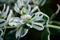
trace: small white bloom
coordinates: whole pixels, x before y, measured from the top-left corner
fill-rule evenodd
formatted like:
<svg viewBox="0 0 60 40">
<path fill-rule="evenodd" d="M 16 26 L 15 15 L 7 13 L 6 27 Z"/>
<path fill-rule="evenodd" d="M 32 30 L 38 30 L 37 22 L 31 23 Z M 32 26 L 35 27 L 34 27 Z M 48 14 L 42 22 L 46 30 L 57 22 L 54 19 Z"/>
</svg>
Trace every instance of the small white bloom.
<svg viewBox="0 0 60 40">
<path fill-rule="evenodd" d="M 46 14 L 45 14 L 39 11 L 35 12 L 37 9 L 38 11 L 38 6 L 33 7 L 33 9 L 29 4 L 26 9 L 25 7 L 26 11 L 25 9 L 25 14 L 21 16 L 21 20 L 22 19 L 26 21 L 27 20 L 27 21 L 26 25 L 31 28 L 34 28 L 40 31 L 41 30 L 43 30 L 45 26 L 44 27 L 45 22 L 47 26 L 49 18 Z M 45 19 L 43 17 L 47 18 L 46 22 Z M 30 19 L 28 20 L 26 19 Z M 32 9 L 31 10 L 31 8 L 32 8 Z M 41 21 L 42 20 L 44 21 Z"/>
</svg>

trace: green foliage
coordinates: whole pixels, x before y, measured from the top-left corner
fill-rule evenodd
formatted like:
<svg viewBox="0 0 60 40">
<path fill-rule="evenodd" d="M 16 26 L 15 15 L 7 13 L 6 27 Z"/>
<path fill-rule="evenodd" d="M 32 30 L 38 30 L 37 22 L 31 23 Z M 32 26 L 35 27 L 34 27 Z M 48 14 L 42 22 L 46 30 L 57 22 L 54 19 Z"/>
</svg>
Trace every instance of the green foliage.
<svg viewBox="0 0 60 40">
<path fill-rule="evenodd" d="M 41 40 L 51 40 L 49 39 L 50 37 L 50 33 L 48 28 L 45 28 L 42 33 L 41 36 Z"/>
</svg>

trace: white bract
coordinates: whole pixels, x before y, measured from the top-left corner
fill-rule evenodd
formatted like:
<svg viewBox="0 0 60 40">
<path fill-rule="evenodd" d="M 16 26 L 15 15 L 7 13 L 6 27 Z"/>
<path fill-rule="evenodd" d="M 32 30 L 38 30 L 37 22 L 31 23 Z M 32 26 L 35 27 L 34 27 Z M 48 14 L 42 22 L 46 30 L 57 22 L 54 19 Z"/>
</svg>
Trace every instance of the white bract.
<svg viewBox="0 0 60 40">
<path fill-rule="evenodd" d="M 23 1 L 24 0 L 17 0 L 16 4 L 15 2 L 14 10 L 18 13 L 20 12 L 20 8 L 25 5 Z"/>
<path fill-rule="evenodd" d="M 28 30 L 28 29 L 21 27 L 16 33 L 16 38 L 17 38 L 20 37 L 18 38 L 23 37 L 27 34 Z"/>
<path fill-rule="evenodd" d="M 21 21 L 19 17 L 12 17 L 9 21 L 9 25 L 12 26 L 21 26 L 19 25 L 24 24 L 22 19 Z"/>
</svg>

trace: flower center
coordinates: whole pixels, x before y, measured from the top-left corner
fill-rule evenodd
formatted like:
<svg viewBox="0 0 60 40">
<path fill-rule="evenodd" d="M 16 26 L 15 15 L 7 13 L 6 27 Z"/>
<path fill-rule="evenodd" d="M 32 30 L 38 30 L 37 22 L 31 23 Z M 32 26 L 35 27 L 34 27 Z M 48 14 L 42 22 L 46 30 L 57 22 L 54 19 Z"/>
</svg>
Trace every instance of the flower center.
<svg viewBox="0 0 60 40">
<path fill-rule="evenodd" d="M 29 20 L 31 19 L 31 15 L 24 15 L 20 17 L 22 18 L 20 19 Z"/>
</svg>

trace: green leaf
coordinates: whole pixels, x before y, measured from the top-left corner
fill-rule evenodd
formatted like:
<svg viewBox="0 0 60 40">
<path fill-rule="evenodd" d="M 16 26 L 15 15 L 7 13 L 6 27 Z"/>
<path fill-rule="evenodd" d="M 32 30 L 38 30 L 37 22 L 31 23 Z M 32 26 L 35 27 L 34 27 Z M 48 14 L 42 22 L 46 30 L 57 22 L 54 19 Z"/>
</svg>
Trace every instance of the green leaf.
<svg viewBox="0 0 60 40">
<path fill-rule="evenodd" d="M 7 32 L 5 36 L 4 40 L 17 40 L 15 36 L 15 31 L 13 32 L 9 31 L 11 32 Z"/>
<path fill-rule="evenodd" d="M 41 40 L 50 40 L 50 36 L 49 38 L 50 34 L 48 28 L 45 27 L 45 28 L 42 33 L 41 36 Z"/>
<path fill-rule="evenodd" d="M 51 34 L 56 35 L 60 35 L 60 29 L 52 28 L 49 29 Z"/>
</svg>

